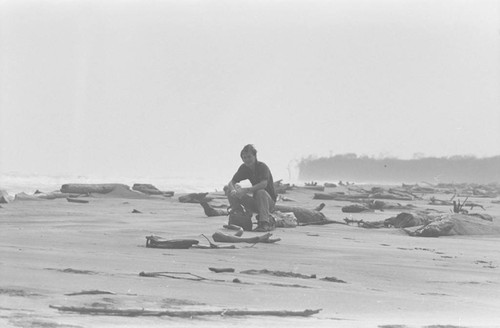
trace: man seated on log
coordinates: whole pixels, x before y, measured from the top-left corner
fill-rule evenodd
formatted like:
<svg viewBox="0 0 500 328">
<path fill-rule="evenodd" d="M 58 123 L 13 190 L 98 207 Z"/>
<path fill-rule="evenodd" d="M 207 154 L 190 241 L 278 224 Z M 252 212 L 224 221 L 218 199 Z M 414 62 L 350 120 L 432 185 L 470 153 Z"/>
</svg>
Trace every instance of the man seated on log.
<svg viewBox="0 0 500 328">
<path fill-rule="evenodd" d="M 252 144 L 244 146 L 240 154 L 243 163 L 239 168 L 225 189 L 230 205 L 230 213 L 239 213 L 244 214 L 249 222 L 238 224 L 238 222 L 231 222 L 231 214 L 230 215 L 230 223 L 236 224 L 242 226 L 246 230 L 251 230 L 251 221 L 252 213 L 257 213 L 258 227 L 253 231 L 262 232 L 267 232 L 275 229 L 275 220 L 271 214 L 274 210 L 277 197 L 274 188 L 273 178 L 269 168 L 266 164 L 257 160 L 257 151 Z M 247 179 L 251 182 L 252 186 L 248 188 L 241 188 L 237 183 Z"/>
</svg>

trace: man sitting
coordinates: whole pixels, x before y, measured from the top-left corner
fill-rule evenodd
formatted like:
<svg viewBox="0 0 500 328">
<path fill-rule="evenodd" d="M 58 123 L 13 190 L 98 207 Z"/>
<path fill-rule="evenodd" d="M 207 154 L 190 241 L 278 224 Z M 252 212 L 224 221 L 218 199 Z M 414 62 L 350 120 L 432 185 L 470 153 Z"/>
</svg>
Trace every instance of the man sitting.
<svg viewBox="0 0 500 328">
<path fill-rule="evenodd" d="M 243 163 L 239 168 L 225 189 L 230 205 L 231 213 L 237 213 L 246 214 L 250 221 L 251 228 L 251 217 L 252 213 L 257 213 L 258 227 L 253 231 L 262 232 L 267 232 L 275 229 L 275 221 L 271 214 L 274 210 L 277 197 L 274 188 L 273 178 L 269 168 L 265 163 L 258 161 L 256 156 L 257 152 L 254 146 L 249 144 L 244 147 L 240 154 Z M 248 188 L 241 188 L 237 183 L 244 180 L 249 180 L 253 186 Z M 236 222 L 229 222 L 235 224 L 239 224 Z"/>
</svg>

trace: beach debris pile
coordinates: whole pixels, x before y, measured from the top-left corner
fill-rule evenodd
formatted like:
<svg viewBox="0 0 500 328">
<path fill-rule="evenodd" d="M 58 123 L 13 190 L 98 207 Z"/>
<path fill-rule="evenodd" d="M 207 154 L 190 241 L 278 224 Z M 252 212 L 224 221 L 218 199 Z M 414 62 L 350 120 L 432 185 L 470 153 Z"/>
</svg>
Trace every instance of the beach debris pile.
<svg viewBox="0 0 500 328">
<path fill-rule="evenodd" d="M 201 236 L 208 240 L 209 246 L 198 245 L 199 241 L 195 239 L 168 239 L 154 235 L 146 236 L 146 247 L 149 248 L 176 249 L 202 248 L 206 249 L 209 248 L 213 249 L 230 248 L 235 248 L 234 245 L 228 247 L 215 244 L 203 234 Z M 249 237 L 242 237 L 244 230 L 240 227 L 232 225 L 224 225 L 229 230 L 237 230 L 233 235 L 219 231 L 215 232 L 212 236 L 212 238 L 215 242 L 224 243 L 248 243 L 252 244 L 263 243 L 275 243 L 282 240 L 279 238 L 270 238 L 274 235 L 271 233 L 266 233 L 261 235 Z"/>
<path fill-rule="evenodd" d="M 432 215 L 422 212 L 409 213 L 403 212 L 396 216 L 380 221 L 371 222 L 361 220 L 345 219 L 345 222 L 349 224 L 356 223 L 359 227 L 366 228 L 396 228 L 401 229 L 410 236 L 425 237 L 433 237 L 459 235 L 477 235 L 500 234 L 500 228 L 492 223 L 493 218 L 491 216 L 482 214 L 457 214 L 455 213 Z"/>
<path fill-rule="evenodd" d="M 413 193 L 408 191 L 403 188 L 394 188 L 372 187 L 370 191 L 360 187 L 352 187 L 347 187 L 348 193 L 341 191 L 332 192 L 324 193 L 315 193 L 313 199 L 329 200 L 346 201 L 354 201 L 354 202 L 367 199 L 378 199 L 397 200 L 410 201 L 421 198 Z"/>
<path fill-rule="evenodd" d="M 89 184 L 77 184 L 71 183 L 69 184 L 63 184 L 59 190 L 50 192 L 42 192 L 37 190 L 31 195 L 24 192 L 17 193 L 14 197 L 9 196 L 6 191 L 0 190 L 0 203 L 14 201 L 32 201 L 51 200 L 65 198 L 68 202 L 77 203 L 89 203 L 85 201 L 75 198 L 88 197 L 101 197 L 118 198 L 145 199 L 153 196 L 170 197 L 174 195 L 174 191 L 161 191 L 150 184 L 134 184 L 132 190 L 128 185 L 117 183 Z"/>
</svg>

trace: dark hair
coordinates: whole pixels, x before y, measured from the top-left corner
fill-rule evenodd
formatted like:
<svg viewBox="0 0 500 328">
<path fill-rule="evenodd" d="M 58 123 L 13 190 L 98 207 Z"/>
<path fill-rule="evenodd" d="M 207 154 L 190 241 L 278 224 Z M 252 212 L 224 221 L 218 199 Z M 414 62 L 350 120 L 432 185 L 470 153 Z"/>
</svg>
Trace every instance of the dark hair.
<svg viewBox="0 0 500 328">
<path fill-rule="evenodd" d="M 241 157 L 243 153 L 250 153 L 254 155 L 255 156 L 257 155 L 257 151 L 254 146 L 255 145 L 249 144 L 248 144 L 244 146 L 240 153 L 240 155 Z"/>
</svg>

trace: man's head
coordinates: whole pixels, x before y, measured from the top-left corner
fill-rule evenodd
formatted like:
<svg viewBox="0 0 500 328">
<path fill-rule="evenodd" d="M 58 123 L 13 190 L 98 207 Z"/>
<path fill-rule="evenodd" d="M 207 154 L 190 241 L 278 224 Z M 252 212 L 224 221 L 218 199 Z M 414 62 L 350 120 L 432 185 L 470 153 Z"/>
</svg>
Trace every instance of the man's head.
<svg viewBox="0 0 500 328">
<path fill-rule="evenodd" d="M 254 165 L 257 159 L 256 157 L 257 151 L 253 145 L 249 144 L 245 146 L 244 147 L 241 152 L 240 155 L 245 165 L 250 167 L 250 166 Z"/>
</svg>

